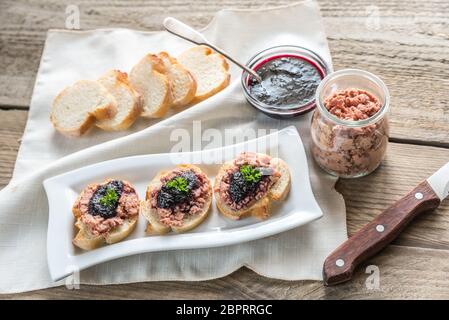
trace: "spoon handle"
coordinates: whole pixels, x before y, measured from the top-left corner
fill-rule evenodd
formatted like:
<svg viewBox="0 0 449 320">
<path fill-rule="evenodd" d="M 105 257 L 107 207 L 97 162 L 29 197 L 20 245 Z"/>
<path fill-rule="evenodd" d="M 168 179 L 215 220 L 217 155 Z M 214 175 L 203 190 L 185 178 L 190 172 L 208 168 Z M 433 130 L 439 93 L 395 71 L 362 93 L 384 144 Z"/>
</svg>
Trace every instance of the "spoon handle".
<svg viewBox="0 0 449 320">
<path fill-rule="evenodd" d="M 166 30 L 171 33 L 179 37 L 196 44 L 200 45 L 204 45 L 209 47 L 215 51 L 219 53 L 254 77 L 258 82 L 262 81 L 259 75 L 253 70 L 242 64 L 233 58 L 227 53 L 222 49 L 208 42 L 208 40 L 200 33 L 194 29 L 180 21 L 176 19 L 171 17 L 164 18 L 163 24 Z"/>
<path fill-rule="evenodd" d="M 207 39 L 200 33 L 191 27 L 176 19 L 171 17 L 164 18 L 163 24 L 166 30 L 171 33 L 186 40 L 199 45 L 204 45 L 208 44 Z"/>
</svg>

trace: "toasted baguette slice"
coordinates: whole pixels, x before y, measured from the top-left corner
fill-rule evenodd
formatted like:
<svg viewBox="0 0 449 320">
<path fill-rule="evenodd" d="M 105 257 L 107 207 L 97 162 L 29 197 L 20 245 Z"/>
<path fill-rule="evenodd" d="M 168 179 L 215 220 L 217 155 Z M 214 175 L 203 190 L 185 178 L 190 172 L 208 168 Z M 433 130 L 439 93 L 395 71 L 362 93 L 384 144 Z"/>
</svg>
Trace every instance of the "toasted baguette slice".
<svg viewBox="0 0 449 320">
<path fill-rule="evenodd" d="M 52 105 L 50 118 L 52 123 L 57 130 L 65 135 L 74 136 L 79 136 L 86 132 L 97 120 L 110 119 L 117 113 L 117 100 L 108 91 L 105 87 L 95 81 L 85 80 L 81 80 L 71 86 L 64 89 L 54 100 Z"/>
<path fill-rule="evenodd" d="M 276 201 L 281 201 L 285 199 L 290 189 L 291 185 L 291 177 L 289 169 L 287 164 L 282 159 L 278 158 L 272 158 L 271 163 L 275 165 L 277 170 L 281 173 L 281 178 L 270 188 L 269 198 Z"/>
<path fill-rule="evenodd" d="M 172 230 L 170 226 L 167 226 L 159 222 L 158 214 L 157 213 L 155 209 L 152 209 L 148 200 L 143 200 L 140 204 L 140 211 L 143 216 L 147 219 L 148 223 L 146 230 L 147 234 L 164 234 L 168 233 Z"/>
<path fill-rule="evenodd" d="M 101 235 L 97 236 L 91 234 L 86 226 L 78 219 L 75 225 L 79 230 L 74 239 L 73 240 L 73 244 L 80 248 L 84 250 L 92 250 L 97 248 L 105 244 L 112 244 L 120 241 L 126 238 L 134 229 L 137 223 L 138 217 L 134 217 L 131 219 L 126 219 L 122 225 L 118 226 L 113 229 L 107 234 L 105 236 Z"/>
<path fill-rule="evenodd" d="M 117 102 L 117 113 L 112 119 L 101 120 L 96 122 L 96 126 L 104 130 L 110 131 L 125 130 L 130 127 L 142 112 L 142 106 L 140 96 L 130 85 L 127 74 L 116 70 L 110 70 L 99 79 L 97 81 L 107 89 L 115 98 Z"/>
<path fill-rule="evenodd" d="M 217 207 L 222 214 L 232 219 L 237 220 L 247 216 L 253 216 L 261 219 L 265 219 L 271 216 L 271 201 L 281 201 L 286 197 L 290 189 L 291 183 L 291 176 L 287 164 L 282 160 L 278 158 L 271 159 L 271 163 L 275 164 L 277 170 L 281 173 L 281 177 L 279 179 L 270 189 L 266 196 L 260 199 L 248 207 L 237 210 L 233 209 L 223 201 L 220 195 L 219 190 L 220 183 L 227 171 L 232 165 L 232 161 L 225 163 L 220 169 L 214 181 L 214 194 L 217 206 Z"/>
<path fill-rule="evenodd" d="M 170 102 L 170 87 L 164 64 L 156 55 L 148 54 L 137 63 L 132 69 L 130 73 L 130 82 L 132 86 L 141 96 L 143 100 L 143 111 L 142 116 L 150 118 L 159 118 L 164 116 L 168 109 Z"/>
<path fill-rule="evenodd" d="M 78 196 L 72 208 L 72 212 L 76 220 L 75 225 L 78 231 L 72 242 L 76 246 L 84 250 L 91 250 L 99 247 L 105 244 L 112 244 L 120 241 L 127 237 L 134 229 L 137 223 L 139 215 L 137 215 L 123 219 L 123 223 L 109 230 L 109 232 L 98 235 L 93 234 L 88 227 L 82 220 L 83 211 L 82 211 L 81 206 L 86 204 L 86 201 L 90 201 L 93 194 L 91 190 L 95 188 L 99 185 L 102 185 L 112 180 L 108 179 L 100 184 L 92 184 L 87 186 Z M 126 183 L 132 187 L 130 183 L 126 181 L 122 181 Z M 134 189 L 134 194 L 137 198 L 137 193 Z"/>
<path fill-rule="evenodd" d="M 158 57 L 163 61 L 171 87 L 171 106 L 178 107 L 184 106 L 191 102 L 195 97 L 197 85 L 195 80 L 189 71 L 180 64 L 178 62 L 175 58 L 171 57 L 168 53 L 164 52 L 159 52 Z"/>
<path fill-rule="evenodd" d="M 193 102 L 198 102 L 207 98 L 215 94 L 225 88 L 229 83 L 230 79 L 230 75 L 228 72 L 229 67 L 225 59 L 222 55 L 213 52 L 210 48 L 203 46 L 196 46 L 185 51 L 176 59 L 192 74 L 197 84 L 196 94 Z"/>
<path fill-rule="evenodd" d="M 162 171 L 155 176 L 148 186 L 146 194 L 146 201 L 141 201 L 140 211 L 147 220 L 148 220 L 147 233 L 154 234 L 164 234 L 173 231 L 177 233 L 182 233 L 193 229 L 202 223 L 207 217 L 210 211 L 212 199 L 212 190 L 210 190 L 205 200 L 206 200 L 200 211 L 194 215 L 188 215 L 184 218 L 182 226 L 168 226 L 160 222 L 159 215 L 156 208 L 151 208 L 150 199 L 152 191 L 162 186 L 160 179 L 164 176 L 170 173 L 170 171 Z M 201 169 L 192 165 L 179 165 L 178 168 L 192 169 L 195 172 L 202 173 Z"/>
</svg>

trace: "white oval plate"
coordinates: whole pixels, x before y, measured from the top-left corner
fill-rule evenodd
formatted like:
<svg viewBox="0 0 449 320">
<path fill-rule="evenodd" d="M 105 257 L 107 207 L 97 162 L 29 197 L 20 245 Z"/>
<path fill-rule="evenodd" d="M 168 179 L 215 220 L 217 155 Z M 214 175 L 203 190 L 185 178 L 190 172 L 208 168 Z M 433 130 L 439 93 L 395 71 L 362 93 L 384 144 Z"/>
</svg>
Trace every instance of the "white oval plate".
<svg viewBox="0 0 449 320">
<path fill-rule="evenodd" d="M 103 262 L 140 253 L 182 249 L 192 249 L 223 246 L 259 239 L 292 229 L 322 217 L 322 212 L 313 195 L 309 179 L 307 160 L 303 145 L 297 130 L 292 126 L 275 133 L 253 140 L 221 148 L 192 152 L 142 155 L 116 159 L 91 165 L 50 178 L 43 182 L 49 203 L 49 218 L 47 238 L 47 257 L 49 269 L 52 278 L 55 282 L 70 275 L 75 272 Z M 78 195 L 88 183 L 101 182 L 107 178 L 112 178 L 128 180 L 135 186 L 140 198 L 144 198 L 147 185 L 159 170 L 173 168 L 176 164 L 185 163 L 197 164 L 212 180 L 222 162 L 232 159 L 242 151 L 256 151 L 282 158 L 289 166 L 292 178 L 291 190 L 286 200 L 273 204 L 273 214 L 269 219 L 262 221 L 250 217 L 235 222 L 221 215 L 213 202 L 209 217 L 197 228 L 187 233 L 150 236 L 145 234 L 146 220 L 140 216 L 137 226 L 128 238 L 118 243 L 101 247 L 92 251 L 83 251 L 75 247 L 72 242 L 76 232 L 71 208 Z"/>
</svg>

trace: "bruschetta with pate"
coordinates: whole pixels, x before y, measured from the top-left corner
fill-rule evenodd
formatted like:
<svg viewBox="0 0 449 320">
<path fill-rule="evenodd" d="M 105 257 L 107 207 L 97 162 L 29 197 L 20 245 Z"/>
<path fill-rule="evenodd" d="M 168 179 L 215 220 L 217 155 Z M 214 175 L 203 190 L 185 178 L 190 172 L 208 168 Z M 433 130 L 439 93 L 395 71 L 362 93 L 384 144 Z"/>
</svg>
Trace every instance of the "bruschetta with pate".
<svg viewBox="0 0 449 320">
<path fill-rule="evenodd" d="M 141 202 L 141 212 L 148 221 L 147 234 L 164 234 L 172 231 L 179 233 L 188 231 L 198 226 L 205 220 L 209 213 L 212 199 L 212 186 L 210 181 L 206 174 L 199 168 L 193 165 L 179 165 L 171 170 L 158 173 L 150 183 L 146 192 L 146 200 Z"/>
<path fill-rule="evenodd" d="M 98 184 L 90 184 L 81 192 L 74 204 L 72 210 L 76 220 L 75 226 L 77 227 L 78 232 L 73 240 L 74 245 L 84 250 L 91 250 L 99 247 L 104 244 L 110 244 L 118 242 L 127 237 L 133 230 L 137 223 L 139 212 L 139 200 L 138 195 L 134 187 L 127 181 L 110 179 Z"/>
<path fill-rule="evenodd" d="M 232 219 L 237 220 L 247 216 L 254 216 L 261 219 L 267 219 L 271 214 L 270 207 L 272 201 L 281 201 L 286 197 L 290 189 L 291 181 L 289 169 L 286 163 L 282 160 L 278 158 L 273 158 L 265 154 L 248 152 L 244 152 L 239 155 L 233 160 L 226 163 L 221 167 L 214 181 L 214 194 L 219 211 L 224 215 Z"/>
</svg>

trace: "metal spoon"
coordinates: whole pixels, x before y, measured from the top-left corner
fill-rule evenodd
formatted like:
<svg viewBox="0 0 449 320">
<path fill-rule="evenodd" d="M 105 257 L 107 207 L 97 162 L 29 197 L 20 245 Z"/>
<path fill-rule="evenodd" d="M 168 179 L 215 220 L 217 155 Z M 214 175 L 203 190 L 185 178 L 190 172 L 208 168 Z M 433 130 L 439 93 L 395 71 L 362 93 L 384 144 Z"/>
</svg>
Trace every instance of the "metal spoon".
<svg viewBox="0 0 449 320">
<path fill-rule="evenodd" d="M 261 77 L 253 70 L 249 68 L 245 65 L 237 61 L 228 54 L 223 50 L 210 43 L 202 34 L 195 30 L 191 27 L 176 19 L 171 17 L 164 18 L 163 24 L 166 30 L 171 33 L 179 37 L 196 44 L 200 45 L 204 45 L 209 47 L 215 51 L 221 54 L 238 66 L 255 78 L 258 82 L 262 81 Z"/>
</svg>

